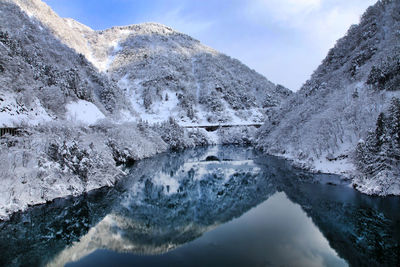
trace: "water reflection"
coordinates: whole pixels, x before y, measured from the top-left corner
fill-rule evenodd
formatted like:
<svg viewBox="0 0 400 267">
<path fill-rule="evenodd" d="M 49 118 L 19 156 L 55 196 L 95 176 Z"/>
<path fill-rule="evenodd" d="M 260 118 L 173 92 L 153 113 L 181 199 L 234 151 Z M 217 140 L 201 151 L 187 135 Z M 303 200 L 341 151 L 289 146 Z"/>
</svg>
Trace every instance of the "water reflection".
<svg viewBox="0 0 400 267">
<path fill-rule="evenodd" d="M 274 188 L 264 176 L 262 171 L 253 161 L 254 156 L 252 150 L 245 149 L 230 155 L 230 149 L 220 150 L 216 146 L 213 150 L 196 150 L 190 151 L 185 154 L 175 154 L 159 158 L 159 162 L 155 164 L 153 160 L 142 161 L 140 165 L 133 169 L 130 175 L 132 179 L 127 180 L 123 186 L 126 190 L 120 197 L 119 202 L 105 218 L 76 244 L 63 252 L 53 261 L 54 265 L 59 266 L 71 260 L 83 257 L 98 248 L 104 248 L 120 252 L 151 255 L 165 253 L 199 237 L 204 233 L 227 221 L 239 216 L 252 207 L 264 201 L 274 192 Z"/>
<path fill-rule="evenodd" d="M 313 175 L 292 168 L 288 162 L 274 157 L 261 157 L 251 149 L 238 147 L 210 147 L 163 155 L 139 162 L 132 168 L 130 174 L 114 188 L 98 190 L 82 197 L 58 200 L 51 204 L 36 207 L 27 212 L 14 216 L 10 222 L 0 223 L 0 265 L 61 266 L 67 264 L 73 266 L 106 266 L 112 264 L 123 266 L 141 265 L 152 266 L 196 266 L 289 265 L 304 266 L 381 265 L 395 265 L 400 263 L 399 256 L 399 198 L 373 198 L 362 195 L 347 187 L 323 184 L 342 183 L 336 176 Z M 323 183 L 314 183 L 315 179 Z"/>
<path fill-rule="evenodd" d="M 155 256 L 124 254 L 111 251 L 98 251 L 84 258 L 78 262 L 69 264 L 68 266 L 106 266 L 116 262 L 121 266 L 325 266 L 347 266 L 346 262 L 338 257 L 336 252 L 329 246 L 328 242 L 298 205 L 291 202 L 284 193 L 275 193 L 266 201 L 247 212 L 244 215 L 203 234 L 200 238 L 167 253 Z"/>
</svg>

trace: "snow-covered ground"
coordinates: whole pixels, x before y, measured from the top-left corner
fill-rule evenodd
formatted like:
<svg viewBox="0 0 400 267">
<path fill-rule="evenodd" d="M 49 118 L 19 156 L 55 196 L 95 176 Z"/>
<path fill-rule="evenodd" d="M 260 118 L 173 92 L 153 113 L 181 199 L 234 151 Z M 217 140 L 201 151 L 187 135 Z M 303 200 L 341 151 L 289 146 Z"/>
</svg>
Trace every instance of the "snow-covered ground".
<svg viewBox="0 0 400 267">
<path fill-rule="evenodd" d="M 106 118 L 105 117 L 105 115 L 99 110 L 97 106 L 90 102 L 83 100 L 79 100 L 77 101 L 68 103 L 66 106 L 66 119 L 73 122 L 86 124 L 88 125 L 92 125 L 98 121 L 98 120 Z"/>
<path fill-rule="evenodd" d="M 314 172 L 320 173 L 335 174 L 341 175 L 346 179 L 352 176 L 356 168 L 355 167 L 351 159 L 347 157 L 338 159 L 330 160 L 325 157 L 317 158 L 312 160 L 300 159 L 298 157 L 296 153 L 296 155 L 289 153 L 281 154 L 283 153 L 274 153 L 275 156 L 281 157 L 291 161 L 298 167 Z"/>
<path fill-rule="evenodd" d="M 40 103 L 38 99 L 34 99 L 29 105 L 25 104 L 21 98 L 19 102 L 17 95 L 12 93 L 0 92 L 0 127 L 15 127 L 21 125 L 21 124 L 36 125 L 52 120 L 52 119 Z"/>
</svg>

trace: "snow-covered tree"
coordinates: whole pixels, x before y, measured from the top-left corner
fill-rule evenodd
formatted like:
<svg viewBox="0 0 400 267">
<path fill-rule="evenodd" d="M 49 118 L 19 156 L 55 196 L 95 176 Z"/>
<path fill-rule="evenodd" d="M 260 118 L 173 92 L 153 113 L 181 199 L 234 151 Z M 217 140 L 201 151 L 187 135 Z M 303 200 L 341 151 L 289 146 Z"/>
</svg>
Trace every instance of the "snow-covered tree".
<svg viewBox="0 0 400 267">
<path fill-rule="evenodd" d="M 400 152 L 399 137 L 400 99 L 396 98 L 393 98 L 387 112 L 379 114 L 376 125 L 375 131 L 371 131 L 368 135 L 365 141 L 361 140 L 357 146 L 355 156 L 356 164 L 359 170 L 365 175 L 364 179 L 369 180 L 374 180 L 381 179 L 382 173 L 392 173 L 388 177 L 392 179 L 396 179 L 400 182 L 399 176 L 400 172 Z"/>
</svg>

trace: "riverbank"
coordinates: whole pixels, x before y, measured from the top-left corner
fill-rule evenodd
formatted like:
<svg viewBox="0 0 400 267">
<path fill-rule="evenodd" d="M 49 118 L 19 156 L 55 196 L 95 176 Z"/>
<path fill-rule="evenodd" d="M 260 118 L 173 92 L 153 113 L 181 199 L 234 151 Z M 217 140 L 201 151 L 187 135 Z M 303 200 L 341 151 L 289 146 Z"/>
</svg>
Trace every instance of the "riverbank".
<svg viewBox="0 0 400 267">
<path fill-rule="evenodd" d="M 26 132 L 21 136 L 6 136 L 1 139 L 0 166 L 0 176 L 2 183 L 0 191 L 0 220 L 7 220 L 12 213 L 25 210 L 30 206 L 45 203 L 56 198 L 79 195 L 85 192 L 105 186 L 111 186 L 125 175 L 122 166 L 127 163 L 149 157 L 168 150 L 168 146 L 156 132 L 149 128 L 141 128 L 135 124 L 128 124 L 116 125 L 108 122 L 104 122 L 91 128 L 60 122 L 54 122 L 50 124 L 38 127 L 26 128 Z"/>
<path fill-rule="evenodd" d="M 172 119 L 161 124 L 151 125 L 144 122 L 116 124 L 107 120 L 103 120 L 89 127 L 70 123 L 63 121 L 50 123 L 39 126 L 25 128 L 24 134 L 20 136 L 4 136 L 0 141 L 0 177 L 2 184 L 0 191 L 0 220 L 8 220 L 13 213 L 26 210 L 30 206 L 46 203 L 55 199 L 70 196 L 77 196 L 86 192 L 106 186 L 112 186 L 126 174 L 123 169 L 125 165 L 171 150 L 180 150 L 191 147 L 222 144 L 251 144 L 254 140 L 256 127 L 240 127 L 229 129 L 222 128 L 208 133 L 205 129 L 185 129 L 181 127 Z"/>
<path fill-rule="evenodd" d="M 313 249 L 312 257 L 306 262 L 321 265 L 321 257 L 343 259 L 350 265 L 369 266 L 396 265 L 398 250 L 399 197 L 373 197 L 362 194 L 342 184 L 335 185 L 325 180 L 340 180 L 336 175 L 317 175 L 295 168 L 289 161 L 273 156 L 264 155 L 250 146 L 209 146 L 189 149 L 179 152 L 162 153 L 151 158 L 138 161 L 134 166 L 126 169 L 130 173 L 113 187 L 94 190 L 87 194 L 55 200 L 48 204 L 36 206 L 13 216 L 9 222 L 0 222 L 0 261 L 0 265 L 44 266 L 124 264 L 124 259 L 129 258 L 129 264 L 140 258 L 160 265 L 191 266 L 203 260 L 204 265 L 211 266 L 219 259 L 219 265 L 254 265 L 254 258 L 264 262 L 266 257 L 278 264 L 289 261 L 293 264 L 310 255 L 304 248 Z M 277 246 L 277 243 L 290 245 L 291 251 L 301 251 L 288 258 L 286 246 Z M 180 254 L 177 262 L 170 256 Z M 210 237 L 216 245 L 210 247 Z M 250 247 L 250 254 L 245 250 Z M 220 233 L 227 230 L 227 234 Z"/>
</svg>

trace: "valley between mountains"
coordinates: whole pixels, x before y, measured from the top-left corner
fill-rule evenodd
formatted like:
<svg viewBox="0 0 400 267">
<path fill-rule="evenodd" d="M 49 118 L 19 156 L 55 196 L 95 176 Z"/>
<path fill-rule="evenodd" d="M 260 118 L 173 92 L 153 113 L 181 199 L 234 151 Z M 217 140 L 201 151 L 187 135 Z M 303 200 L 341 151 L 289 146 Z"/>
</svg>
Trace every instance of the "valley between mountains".
<svg viewBox="0 0 400 267">
<path fill-rule="evenodd" d="M 112 186 L 126 174 L 125 166 L 160 153 L 194 147 L 221 144 L 251 145 L 269 154 L 283 157 L 292 161 L 295 166 L 309 170 L 342 175 L 355 189 L 370 195 L 400 195 L 400 0 L 383 0 L 368 8 L 357 25 L 353 25 L 329 52 L 326 58 L 296 94 L 281 85 L 275 84 L 237 60 L 204 45 L 194 38 L 157 23 L 148 23 L 115 27 L 100 31 L 96 31 L 72 19 L 61 18 L 41 0 L 1 0 L 0 5 L 0 127 L 14 129 L 18 134 L 3 134 L 0 139 L 0 220 L 6 220 L 15 212 L 25 210 L 29 206 L 47 202 L 59 197 L 74 196 L 105 186 Z"/>
</svg>

